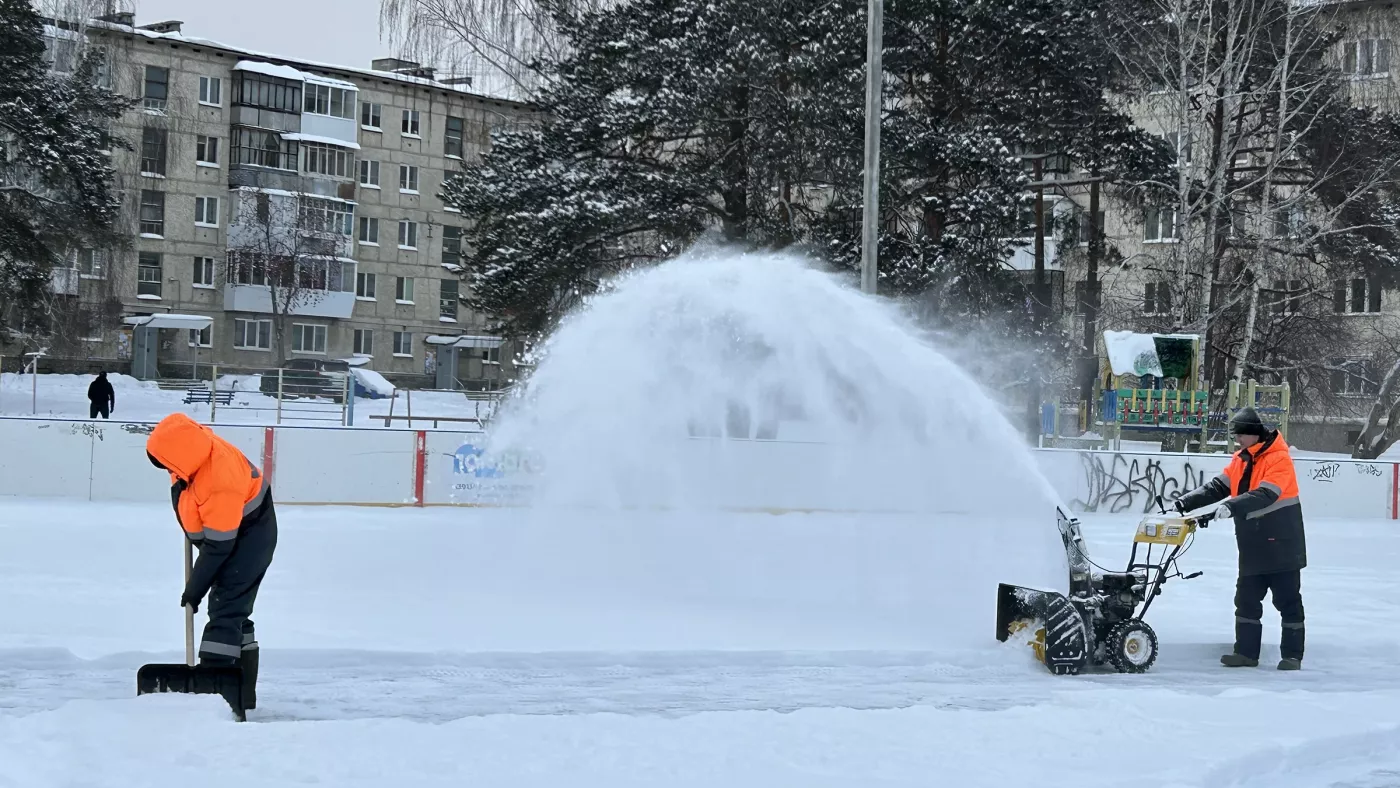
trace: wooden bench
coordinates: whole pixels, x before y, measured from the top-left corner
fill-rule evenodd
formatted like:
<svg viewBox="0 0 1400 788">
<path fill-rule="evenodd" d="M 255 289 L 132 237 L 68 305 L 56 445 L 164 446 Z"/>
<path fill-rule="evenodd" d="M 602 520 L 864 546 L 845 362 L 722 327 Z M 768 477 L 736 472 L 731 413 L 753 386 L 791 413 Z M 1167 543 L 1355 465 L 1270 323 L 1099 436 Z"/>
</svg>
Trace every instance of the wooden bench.
<svg viewBox="0 0 1400 788">
<path fill-rule="evenodd" d="M 209 403 L 216 400 L 219 404 L 230 405 L 235 394 L 234 390 L 212 391 L 207 388 L 191 388 L 187 392 L 183 401 L 187 404 L 204 403 Z"/>
</svg>

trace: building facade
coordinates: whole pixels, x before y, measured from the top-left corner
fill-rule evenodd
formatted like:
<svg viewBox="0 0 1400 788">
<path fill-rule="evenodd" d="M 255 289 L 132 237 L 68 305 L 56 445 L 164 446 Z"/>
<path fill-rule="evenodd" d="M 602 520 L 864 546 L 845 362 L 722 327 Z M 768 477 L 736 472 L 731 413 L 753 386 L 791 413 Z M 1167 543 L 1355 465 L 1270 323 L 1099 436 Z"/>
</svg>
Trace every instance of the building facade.
<svg viewBox="0 0 1400 788">
<path fill-rule="evenodd" d="M 118 123 L 129 148 L 112 152 L 130 245 L 119 250 L 74 250 L 72 269 L 54 275 L 55 290 L 90 305 L 82 336 L 89 357 L 129 359 L 133 337 L 120 318 L 166 314 L 205 315 L 214 321 L 204 332 L 162 329 L 158 353 L 162 377 L 187 377 L 199 365 L 217 364 L 229 371 L 264 371 L 296 358 L 350 360 L 409 384 L 434 385 L 439 345 L 461 346 L 454 385 L 470 389 L 498 389 L 512 376 L 510 347 L 485 333 L 486 319 L 462 304 L 461 236 L 468 219 L 443 203 L 438 193 L 445 177 L 489 147 L 491 129 L 530 121 L 531 107 L 473 93 L 464 81 L 436 79 L 433 71 L 404 60 L 378 60 L 368 69 L 329 66 L 251 53 L 183 35 L 178 22 L 138 26 L 130 13 L 88 22 L 80 37 L 103 53 L 103 78 L 114 91 L 140 100 Z M 62 68 L 64 43 L 76 35 L 58 25 L 48 28 L 56 67 Z"/>
</svg>

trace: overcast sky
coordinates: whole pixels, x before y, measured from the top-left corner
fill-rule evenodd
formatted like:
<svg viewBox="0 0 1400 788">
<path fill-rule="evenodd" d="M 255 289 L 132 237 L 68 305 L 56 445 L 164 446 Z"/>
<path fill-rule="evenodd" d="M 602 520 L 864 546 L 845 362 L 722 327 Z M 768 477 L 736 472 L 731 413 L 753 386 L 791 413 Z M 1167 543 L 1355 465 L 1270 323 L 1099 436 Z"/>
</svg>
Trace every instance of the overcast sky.
<svg viewBox="0 0 1400 788">
<path fill-rule="evenodd" d="M 367 68 L 375 57 L 393 56 L 386 42 L 381 42 L 379 35 L 379 0 L 134 0 L 138 25 L 170 20 L 184 21 L 183 34 L 255 51 L 336 65 Z"/>
</svg>

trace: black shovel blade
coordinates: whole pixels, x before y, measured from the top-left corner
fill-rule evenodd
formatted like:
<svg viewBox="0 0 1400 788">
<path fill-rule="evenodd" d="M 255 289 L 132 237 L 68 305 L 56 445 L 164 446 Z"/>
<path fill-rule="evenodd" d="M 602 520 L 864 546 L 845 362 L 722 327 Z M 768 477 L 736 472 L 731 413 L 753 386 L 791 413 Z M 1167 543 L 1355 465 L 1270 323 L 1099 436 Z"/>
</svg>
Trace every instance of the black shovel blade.
<svg viewBox="0 0 1400 788">
<path fill-rule="evenodd" d="M 148 664 L 139 668 L 137 676 L 137 695 L 160 693 L 212 694 L 222 696 L 240 721 L 245 721 L 246 715 L 242 698 L 243 670 L 238 666 L 191 666 L 183 664 Z"/>
</svg>

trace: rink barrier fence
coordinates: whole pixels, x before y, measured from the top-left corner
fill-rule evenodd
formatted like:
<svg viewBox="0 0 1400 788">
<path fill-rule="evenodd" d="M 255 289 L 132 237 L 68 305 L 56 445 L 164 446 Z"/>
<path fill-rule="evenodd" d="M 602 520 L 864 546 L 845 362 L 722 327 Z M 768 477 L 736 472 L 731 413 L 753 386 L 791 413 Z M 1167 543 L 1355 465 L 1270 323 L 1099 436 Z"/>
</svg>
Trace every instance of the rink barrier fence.
<svg viewBox="0 0 1400 788">
<path fill-rule="evenodd" d="M 359 430 L 339 427 L 216 425 L 212 428 L 251 458 L 258 458 L 279 503 L 314 506 L 438 507 L 443 506 L 490 508 L 517 505 L 531 488 L 528 462 L 509 462 L 503 467 L 482 460 L 482 434 L 402 429 Z M 168 479 L 144 463 L 144 445 L 153 423 L 0 417 L 0 496 L 76 498 L 94 501 L 157 501 L 168 499 Z M 1075 512 L 1140 513 L 1154 510 L 1157 495 L 1169 501 L 1222 471 L 1228 456 L 1046 449 L 1033 452 L 1041 471 L 1061 499 Z M 1295 457 L 1302 502 L 1309 516 L 1400 519 L 1400 463 Z M 877 506 L 846 507 L 825 499 L 802 500 L 790 490 L 769 495 L 762 489 L 748 500 L 732 500 L 722 507 L 728 511 L 759 513 L 882 513 Z M 782 441 L 736 442 L 731 450 L 760 452 L 764 443 L 779 451 Z M 754 455 L 762 462 L 781 462 L 784 454 Z"/>
</svg>

